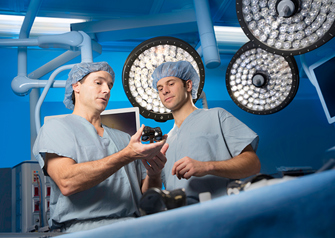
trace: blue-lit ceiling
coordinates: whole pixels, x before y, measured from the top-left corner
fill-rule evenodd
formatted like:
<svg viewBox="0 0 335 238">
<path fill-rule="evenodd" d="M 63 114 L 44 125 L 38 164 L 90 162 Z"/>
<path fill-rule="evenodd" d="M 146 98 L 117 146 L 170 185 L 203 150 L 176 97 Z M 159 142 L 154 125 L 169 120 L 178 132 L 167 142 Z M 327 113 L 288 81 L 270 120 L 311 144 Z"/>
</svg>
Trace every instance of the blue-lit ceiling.
<svg viewBox="0 0 335 238">
<path fill-rule="evenodd" d="M 164 35 L 176 37 L 188 42 L 193 46 L 197 46 L 200 41 L 196 21 L 194 15 L 194 7 L 193 0 L 127 0 L 123 1 L 89 0 L 43 0 L 36 16 L 43 17 L 74 18 L 95 22 L 106 20 L 110 20 L 110 32 L 95 32 L 90 36 L 95 39 L 102 45 L 104 49 L 127 51 L 146 39 Z M 235 26 L 239 27 L 235 9 L 235 1 L 221 0 L 209 0 L 210 12 L 212 19 L 213 25 L 222 26 Z M 13 15 L 25 15 L 31 0 L 0 0 L 0 14 Z M 166 17 L 170 19 L 176 19 L 173 24 L 169 24 L 169 28 L 160 19 Z M 74 24 L 73 29 L 80 30 L 89 31 L 87 27 L 85 28 L 78 24 Z M 145 19 L 149 22 L 146 27 L 136 26 L 137 21 L 140 25 Z"/>
<path fill-rule="evenodd" d="M 99 33 L 97 29 L 89 35 L 103 46 L 103 50 L 126 51 L 130 51 L 139 44 L 147 39 L 158 36 L 172 36 L 183 40 L 195 47 L 199 46 L 200 41 L 197 23 L 194 14 L 194 0 L 128 0 L 120 1 L 112 0 L 108 1 L 104 0 L 42 0 L 37 16 L 40 17 L 50 17 L 84 19 L 92 25 L 72 24 L 73 30 L 82 30 L 88 33 L 90 32 L 89 27 L 93 25 L 97 22 L 105 21 L 109 21 L 109 31 L 103 30 Z M 236 14 L 236 1 L 226 0 L 208 0 L 213 26 L 219 26 L 240 27 Z M 31 0 L 0 0 L 0 14 L 25 16 Z M 223 44 L 218 44 L 220 51 L 232 53 L 236 52 L 242 44 L 225 43 Z M 324 47 L 320 47 L 321 50 L 328 52 L 334 50 L 334 38 Z M 0 38 L 16 37 L 19 35 L 0 35 Z M 175 19 L 174 22 L 162 21 L 165 17 L 169 19 Z M 314 54 L 317 54 L 318 49 L 312 53 L 310 58 L 315 58 Z"/>
</svg>

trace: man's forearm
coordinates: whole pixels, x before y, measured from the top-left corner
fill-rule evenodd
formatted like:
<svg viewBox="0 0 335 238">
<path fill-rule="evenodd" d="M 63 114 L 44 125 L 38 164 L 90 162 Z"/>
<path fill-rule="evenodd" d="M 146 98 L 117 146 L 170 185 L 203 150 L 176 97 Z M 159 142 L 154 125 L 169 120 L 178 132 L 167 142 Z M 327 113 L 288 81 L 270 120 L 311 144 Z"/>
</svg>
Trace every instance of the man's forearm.
<svg viewBox="0 0 335 238">
<path fill-rule="evenodd" d="M 149 177 L 148 174 L 144 180 L 143 179 L 142 185 L 142 189 L 141 187 L 142 193 L 144 193 L 150 188 L 155 187 L 160 188 L 162 187 L 162 183 L 161 179 L 160 174 L 158 175 Z"/>
<path fill-rule="evenodd" d="M 259 173 L 260 169 L 260 162 L 257 155 L 253 152 L 249 151 L 246 151 L 235 157 L 231 159 L 223 161 L 218 161 L 204 162 L 208 164 L 208 174 L 224 177 L 232 179 L 239 179 L 243 178 Z"/>
<path fill-rule="evenodd" d="M 48 159 L 48 164 L 47 171 L 51 178 L 55 181 L 62 193 L 66 196 L 72 195 L 72 194 L 86 190 L 97 185 L 119 170 L 119 169 L 132 161 L 132 160 L 128 155 L 127 151 L 122 150 L 122 151 L 116 153 L 99 160 L 81 163 L 75 163 L 72 159 L 61 157 L 54 157 Z"/>
</svg>

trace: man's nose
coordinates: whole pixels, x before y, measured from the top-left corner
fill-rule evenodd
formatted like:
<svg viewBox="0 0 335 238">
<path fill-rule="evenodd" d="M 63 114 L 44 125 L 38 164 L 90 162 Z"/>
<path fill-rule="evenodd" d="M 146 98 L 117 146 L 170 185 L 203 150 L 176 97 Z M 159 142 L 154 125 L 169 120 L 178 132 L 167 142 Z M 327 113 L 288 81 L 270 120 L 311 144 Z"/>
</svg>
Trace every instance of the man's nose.
<svg viewBox="0 0 335 238">
<path fill-rule="evenodd" d="M 103 86 L 103 92 L 108 93 L 109 93 L 111 89 L 110 90 L 109 85 L 105 84 Z"/>
<path fill-rule="evenodd" d="M 166 94 L 169 93 L 169 91 L 168 87 L 163 87 L 162 92 L 164 96 Z"/>
</svg>

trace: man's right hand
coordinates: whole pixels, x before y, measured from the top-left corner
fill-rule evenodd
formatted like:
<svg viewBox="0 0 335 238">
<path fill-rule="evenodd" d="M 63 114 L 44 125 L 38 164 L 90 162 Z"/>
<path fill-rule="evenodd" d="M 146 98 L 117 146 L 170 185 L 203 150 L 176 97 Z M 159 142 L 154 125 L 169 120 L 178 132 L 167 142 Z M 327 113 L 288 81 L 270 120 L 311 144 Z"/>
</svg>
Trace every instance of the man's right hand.
<svg viewBox="0 0 335 238">
<path fill-rule="evenodd" d="M 144 125 L 142 125 L 140 129 L 132 136 L 130 141 L 127 147 L 126 146 L 128 157 L 132 158 L 132 160 L 143 159 L 150 159 L 159 154 L 161 149 L 165 143 L 166 141 L 167 135 L 163 135 L 163 140 L 160 141 L 155 143 L 143 144 L 141 142 L 141 138 L 144 127 Z"/>
</svg>

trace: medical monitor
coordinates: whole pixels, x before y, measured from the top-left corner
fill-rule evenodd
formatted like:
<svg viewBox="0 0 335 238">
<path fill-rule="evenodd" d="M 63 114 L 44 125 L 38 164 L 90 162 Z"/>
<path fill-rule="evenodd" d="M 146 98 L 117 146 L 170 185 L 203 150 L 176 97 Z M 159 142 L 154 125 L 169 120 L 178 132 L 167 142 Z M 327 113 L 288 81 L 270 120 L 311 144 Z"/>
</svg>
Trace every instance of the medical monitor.
<svg viewBox="0 0 335 238">
<path fill-rule="evenodd" d="M 110 110 L 106 110 L 101 113 L 102 124 L 103 124 L 111 128 L 117 129 L 125 132 L 132 136 L 134 134 L 135 134 L 140 127 L 139 111 L 139 107 L 131 107 L 133 108 L 114 109 Z"/>
<path fill-rule="evenodd" d="M 137 107 L 131 107 L 133 108 L 128 108 L 116 109 L 106 110 L 101 113 L 102 124 L 103 124 L 111 128 L 117 129 L 125 132 L 132 136 L 140 127 L 139 108 Z M 64 115 L 51 116 L 47 116 L 44 118 L 44 122 L 51 118 L 58 117 L 63 117 L 69 114 L 62 114 Z"/>
<path fill-rule="evenodd" d="M 309 67 L 310 75 L 312 82 L 316 88 L 319 97 L 324 111 L 326 115 L 329 124 L 330 124 L 335 122 L 335 55 L 331 56 L 323 59 L 315 63 Z"/>
</svg>

